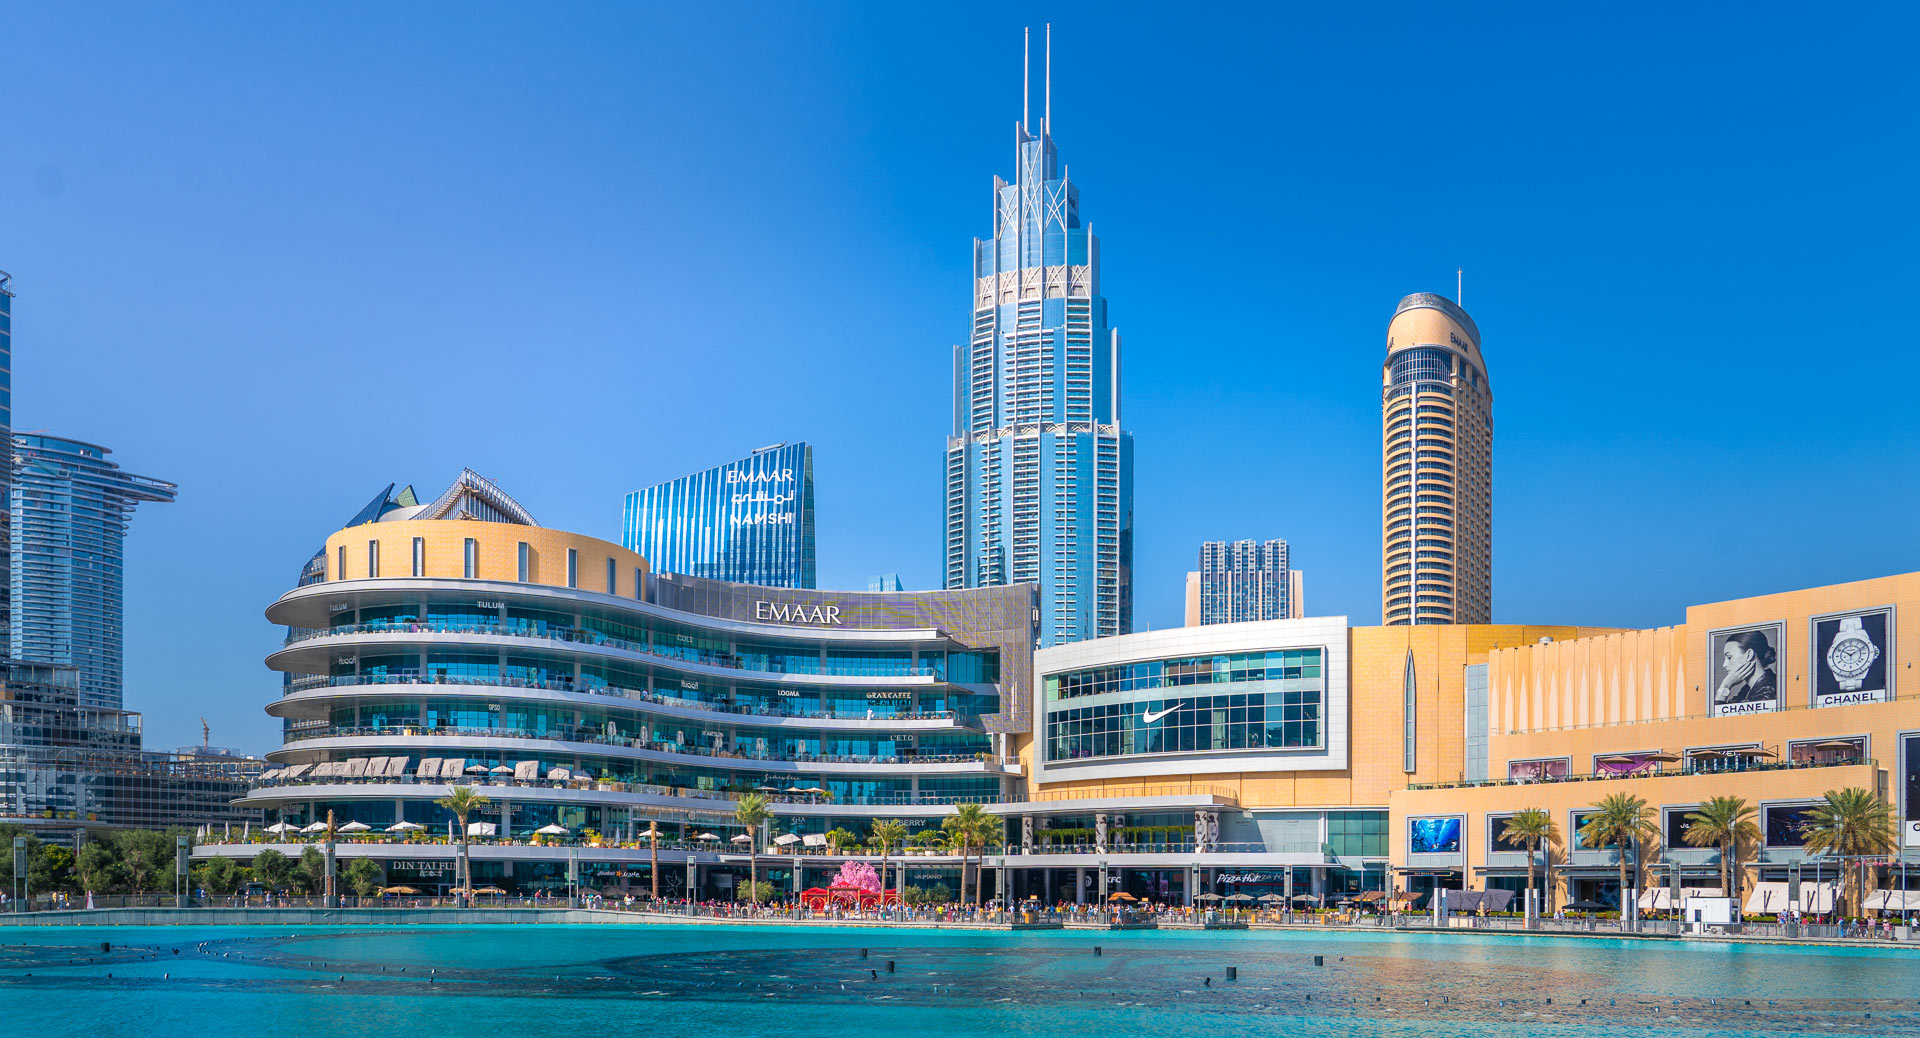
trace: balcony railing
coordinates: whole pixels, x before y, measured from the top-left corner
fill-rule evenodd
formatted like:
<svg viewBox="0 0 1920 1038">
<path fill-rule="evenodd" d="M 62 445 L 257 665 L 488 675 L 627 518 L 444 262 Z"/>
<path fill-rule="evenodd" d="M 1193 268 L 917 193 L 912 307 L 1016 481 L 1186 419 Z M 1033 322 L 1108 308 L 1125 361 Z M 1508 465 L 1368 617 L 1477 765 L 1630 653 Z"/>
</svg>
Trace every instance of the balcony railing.
<svg viewBox="0 0 1920 1038">
<path fill-rule="evenodd" d="M 364 634 L 446 634 L 512 637 L 618 649 L 674 661 L 773 675 L 865 677 L 940 677 L 933 659 L 900 660 L 897 666 L 878 668 L 869 660 L 858 671 L 837 671 L 815 659 L 805 660 L 813 669 L 772 669 L 747 666 L 747 656 L 619 638 L 590 629 L 531 623 L 481 623 L 427 621 L 378 621 L 318 629 L 295 629 L 282 644 L 288 648 L 310 641 Z"/>
<path fill-rule="evenodd" d="M 313 675 L 288 683 L 284 696 L 332 687 L 422 685 L 536 690 L 598 695 L 727 716 L 871 721 L 908 720 L 959 720 L 963 715 L 953 710 L 910 711 L 809 711 L 797 709 L 770 709 L 758 704 L 720 703 L 663 695 L 654 691 L 560 680 L 539 681 L 508 678 L 492 678 L 450 675 L 429 680 L 416 672 L 343 676 Z"/>
<path fill-rule="evenodd" d="M 744 790 L 716 790 L 648 783 L 583 779 L 562 780 L 556 779 L 515 780 L 509 777 L 471 775 L 454 780 L 453 784 L 469 785 L 482 792 L 500 789 L 570 789 L 583 792 L 609 792 L 729 802 L 737 801 L 755 791 Z M 932 793 L 853 796 L 772 793 L 760 792 L 772 804 L 875 806 L 949 806 L 971 802 L 984 805 L 1028 803 L 1025 794 L 944 795 Z M 317 786 L 386 785 L 446 787 L 448 779 L 423 779 L 411 774 L 395 777 L 302 776 L 291 779 L 269 779 L 252 783 L 255 796 L 262 790 L 289 789 Z"/>
<path fill-rule="evenodd" d="M 709 757 L 718 759 L 805 763 L 886 764 L 936 764 L 979 763 L 1004 765 L 1021 763 L 1018 758 L 1001 758 L 984 753 L 963 754 L 857 755 L 798 753 L 789 755 L 759 754 L 635 738 L 610 737 L 598 729 L 551 729 L 543 731 L 515 728 L 387 725 L 383 727 L 331 726 L 289 730 L 284 737 L 287 744 L 322 738 L 358 738 L 373 737 L 412 738 L 427 737 L 545 741 L 606 745 L 652 752 Z"/>
<path fill-rule="evenodd" d="M 1631 771 L 1615 771 L 1560 777 L 1550 777 L 1409 784 L 1408 788 L 1413 790 L 1525 785 L 1679 777 L 1715 774 L 1732 774 L 1856 766 L 1877 766 L 1876 760 L 1862 756 L 1811 761 L 1772 761 L 1741 759 L 1706 761 L 1689 761 L 1683 767 L 1673 770 L 1656 770 L 1650 767 Z"/>
</svg>

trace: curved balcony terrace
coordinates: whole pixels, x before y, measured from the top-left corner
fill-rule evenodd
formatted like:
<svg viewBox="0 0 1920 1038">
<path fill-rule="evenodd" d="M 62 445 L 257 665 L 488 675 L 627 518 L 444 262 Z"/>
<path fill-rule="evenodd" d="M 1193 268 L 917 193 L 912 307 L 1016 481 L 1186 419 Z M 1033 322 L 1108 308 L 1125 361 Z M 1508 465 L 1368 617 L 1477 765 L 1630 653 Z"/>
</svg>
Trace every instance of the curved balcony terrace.
<svg viewBox="0 0 1920 1038">
<path fill-rule="evenodd" d="M 266 754 L 275 763 L 303 763 L 305 758 L 324 759 L 327 751 L 386 751 L 417 748 L 424 750 L 496 750 L 525 755 L 531 742 L 554 754 L 648 761 L 759 772 L 816 772 L 836 774 L 870 773 L 873 768 L 890 768 L 903 773 L 966 774 L 1020 774 L 1020 758 L 1002 758 L 984 754 L 950 754 L 899 756 L 833 755 L 759 756 L 635 738 L 613 738 L 591 733 L 535 733 L 502 728 L 410 728 L 403 726 L 359 729 L 328 727 L 289 732 L 282 747 Z"/>
<path fill-rule="evenodd" d="M 951 710 L 811 712 L 800 708 L 770 709 L 760 704 L 716 703 L 663 695 L 658 692 L 565 681 L 539 682 L 505 679 L 452 676 L 428 681 L 417 675 L 363 675 L 296 679 L 279 700 L 267 707 L 270 716 L 289 718 L 324 718 L 334 701 L 362 698 L 418 697 L 422 699 L 473 697 L 475 688 L 496 692 L 501 698 L 586 705 L 604 709 L 631 707 L 637 715 L 655 715 L 718 723 L 746 724 L 756 728 L 814 730 L 875 730 L 900 731 L 979 730 L 978 721 Z"/>
<path fill-rule="evenodd" d="M 695 676 L 731 681 L 745 680 L 778 685 L 800 684 L 863 688 L 886 687 L 931 687 L 943 683 L 930 659 L 901 666 L 898 673 L 862 674 L 748 669 L 737 655 L 674 648 L 612 637 L 587 629 L 512 624 L 479 624 L 429 621 L 401 622 L 380 621 L 316 630 L 298 630 L 287 638 L 282 649 L 268 655 L 266 663 L 273 670 L 314 674 L 327 672 L 340 647 L 394 647 L 408 645 L 438 645 L 470 649 L 486 645 L 506 652 L 546 649 L 616 661 L 658 666 Z"/>
<path fill-rule="evenodd" d="M 343 799 L 438 799 L 447 796 L 453 785 L 469 785 L 494 800 L 531 801 L 571 805 L 628 806 L 639 808 L 660 808 L 732 818 L 735 803 L 748 793 L 640 783 L 569 780 L 517 780 L 505 777 L 451 783 L 437 779 L 422 780 L 412 776 L 353 778 L 334 776 L 314 778 L 304 776 L 290 779 L 270 779 L 256 782 L 238 805 L 249 807 L 278 807 L 290 801 L 321 801 Z M 965 803 L 991 805 L 1028 803 L 1024 794 L 948 795 L 934 793 L 825 797 L 814 795 L 762 792 L 779 814 L 814 815 L 845 815 L 857 808 L 868 814 L 913 815 Z"/>
<path fill-rule="evenodd" d="M 554 585 L 496 580 L 404 577 L 324 581 L 288 591 L 266 609 L 266 617 L 270 623 L 297 628 L 325 628 L 343 601 L 364 608 L 415 602 L 429 596 L 449 595 L 463 600 L 475 597 L 541 608 L 561 605 L 616 617 L 645 619 L 694 631 L 759 640 L 772 639 L 808 645 L 834 644 L 908 646 L 950 644 L 946 634 L 934 629 L 889 629 L 801 626 L 771 622 L 748 622 L 675 610 L 644 601 Z"/>
</svg>

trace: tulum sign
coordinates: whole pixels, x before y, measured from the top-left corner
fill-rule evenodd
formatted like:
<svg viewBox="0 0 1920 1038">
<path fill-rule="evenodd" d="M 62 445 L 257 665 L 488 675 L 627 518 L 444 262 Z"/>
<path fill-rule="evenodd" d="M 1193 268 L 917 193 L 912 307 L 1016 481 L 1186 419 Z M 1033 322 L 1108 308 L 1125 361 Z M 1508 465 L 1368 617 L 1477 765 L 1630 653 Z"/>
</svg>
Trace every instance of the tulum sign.
<svg viewBox="0 0 1920 1038">
<path fill-rule="evenodd" d="M 836 605 L 809 605 L 796 603 L 792 604 L 758 600 L 754 606 L 754 619 L 760 621 L 795 624 L 838 625 L 842 624 L 840 607 Z"/>
</svg>

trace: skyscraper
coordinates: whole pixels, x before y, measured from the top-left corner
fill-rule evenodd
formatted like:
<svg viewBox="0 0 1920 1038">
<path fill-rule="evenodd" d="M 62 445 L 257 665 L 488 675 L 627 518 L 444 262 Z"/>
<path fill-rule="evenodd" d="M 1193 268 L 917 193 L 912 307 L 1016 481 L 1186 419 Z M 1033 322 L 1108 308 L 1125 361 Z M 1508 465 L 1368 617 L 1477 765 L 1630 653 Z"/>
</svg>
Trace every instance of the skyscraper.
<svg viewBox="0 0 1920 1038">
<path fill-rule="evenodd" d="M 759 448 L 743 459 L 631 493 L 625 499 L 621 545 L 647 559 L 655 571 L 774 587 L 807 588 L 815 587 L 815 540 L 812 454 L 809 444 L 798 442 Z"/>
<path fill-rule="evenodd" d="M 1041 121 L 1034 125 L 1025 106 L 1016 131 L 1016 181 L 995 180 L 993 239 L 975 241 L 970 336 L 953 351 L 953 416 L 945 463 L 945 587 L 958 588 L 1029 582 L 1041 586 L 1041 642 L 1048 645 L 1127 633 L 1132 630 L 1132 437 L 1121 428 L 1120 335 L 1108 326 L 1107 305 L 1099 290 L 1099 241 L 1082 221 L 1077 189 L 1060 165 L 1051 134 L 1049 60 Z"/>
<path fill-rule="evenodd" d="M 105 457 L 111 451 L 98 445 L 41 434 L 14 435 L 14 481 L 11 492 L 11 647 L 20 659 L 77 667 L 80 707 L 119 710 L 123 702 L 124 607 L 124 540 L 134 508 L 140 502 L 173 502 L 177 489 L 174 484 L 125 472 Z"/>
<path fill-rule="evenodd" d="M 1387 352 L 1383 368 L 1383 549 L 1382 622 L 1386 624 L 1482 624 L 1491 622 L 1491 562 L 1492 394 L 1476 324 L 1461 307 L 1439 294 L 1417 293 L 1400 300 L 1389 326 Z"/>
<path fill-rule="evenodd" d="M 1199 569 L 1189 577 L 1195 589 L 1190 598 L 1188 626 L 1295 618 L 1302 615 L 1292 596 L 1299 579 L 1298 571 L 1290 570 L 1288 542 L 1276 539 L 1258 543 L 1252 540 L 1203 542 L 1200 550 Z"/>
<path fill-rule="evenodd" d="M 0 270 L 0 443 L 11 444 L 11 302 L 13 295 L 9 288 L 11 276 Z M 10 597 L 11 591 L 11 553 L 0 551 L 0 660 L 13 655 L 9 643 L 11 623 Z M 0 486 L 10 487 L 12 483 L 12 450 L 0 450 Z M 10 509 L 0 509 L 0 544 L 11 545 Z"/>
</svg>

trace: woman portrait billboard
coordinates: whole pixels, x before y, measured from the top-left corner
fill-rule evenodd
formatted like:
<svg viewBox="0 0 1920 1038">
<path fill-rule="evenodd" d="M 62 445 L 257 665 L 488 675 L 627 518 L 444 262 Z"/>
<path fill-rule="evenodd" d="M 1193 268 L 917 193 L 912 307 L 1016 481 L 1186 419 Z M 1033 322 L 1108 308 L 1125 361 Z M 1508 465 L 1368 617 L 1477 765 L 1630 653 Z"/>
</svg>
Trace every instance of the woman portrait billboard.
<svg viewBox="0 0 1920 1038">
<path fill-rule="evenodd" d="M 1784 623 L 1775 623 L 1709 632 L 1708 661 L 1709 674 L 1708 713 L 1713 716 L 1775 712 L 1783 708 L 1781 685 L 1779 676 L 1784 646 Z"/>
</svg>

